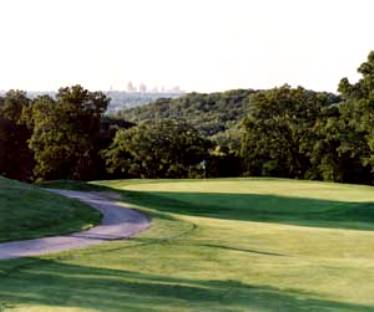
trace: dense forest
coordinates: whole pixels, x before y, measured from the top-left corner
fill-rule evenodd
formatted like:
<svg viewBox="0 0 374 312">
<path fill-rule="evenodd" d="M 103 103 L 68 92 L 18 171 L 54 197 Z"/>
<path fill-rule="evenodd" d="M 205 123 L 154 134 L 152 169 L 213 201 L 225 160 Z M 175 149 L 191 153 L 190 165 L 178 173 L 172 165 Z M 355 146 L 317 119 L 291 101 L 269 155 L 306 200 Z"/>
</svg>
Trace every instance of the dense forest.
<svg viewBox="0 0 374 312">
<path fill-rule="evenodd" d="M 354 84 L 343 78 L 338 85 L 339 94 L 307 90 L 301 87 L 293 88 L 287 85 L 268 90 L 235 90 L 219 93 L 205 94 L 191 93 L 178 98 L 161 98 L 146 106 L 124 110 L 115 114 L 107 114 L 110 97 L 101 92 L 91 92 L 78 85 L 62 88 L 53 96 L 44 93 L 30 99 L 25 91 L 11 90 L 0 97 L 0 175 L 27 181 L 59 179 L 92 179 L 122 177 L 163 178 L 237 176 L 270 176 L 374 184 L 374 52 L 370 52 L 367 60 L 357 69 L 362 78 Z"/>
<path fill-rule="evenodd" d="M 206 137 L 212 137 L 218 133 L 223 132 L 237 124 L 245 115 L 248 111 L 249 96 L 256 92 L 253 90 L 232 90 L 227 92 L 207 94 L 191 93 L 175 99 L 167 98 L 159 99 L 149 105 L 123 110 L 116 115 L 119 117 L 137 123 L 149 120 L 155 120 L 160 119 L 166 120 L 187 121 L 198 130 Z"/>
</svg>

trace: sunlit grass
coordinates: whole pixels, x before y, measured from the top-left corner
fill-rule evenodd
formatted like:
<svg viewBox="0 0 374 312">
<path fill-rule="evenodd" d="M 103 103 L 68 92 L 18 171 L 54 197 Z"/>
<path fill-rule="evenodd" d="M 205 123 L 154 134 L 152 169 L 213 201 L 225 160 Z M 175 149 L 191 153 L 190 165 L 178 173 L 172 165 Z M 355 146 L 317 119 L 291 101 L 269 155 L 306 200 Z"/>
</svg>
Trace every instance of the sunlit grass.
<svg viewBox="0 0 374 312">
<path fill-rule="evenodd" d="M 133 240 L 113 242 L 80 251 L 66 252 L 53 256 L 0 263 L 0 301 L 17 311 L 246 311 L 374 311 L 374 233 L 371 220 L 374 198 L 374 189 L 370 187 L 270 179 L 223 179 L 204 181 L 115 181 L 94 182 L 103 189 L 121 192 L 124 204 L 141 209 L 152 217 L 152 227 Z M 77 187 L 66 182 L 65 187 Z M 324 219 L 325 213 L 330 213 L 329 219 Z"/>
</svg>

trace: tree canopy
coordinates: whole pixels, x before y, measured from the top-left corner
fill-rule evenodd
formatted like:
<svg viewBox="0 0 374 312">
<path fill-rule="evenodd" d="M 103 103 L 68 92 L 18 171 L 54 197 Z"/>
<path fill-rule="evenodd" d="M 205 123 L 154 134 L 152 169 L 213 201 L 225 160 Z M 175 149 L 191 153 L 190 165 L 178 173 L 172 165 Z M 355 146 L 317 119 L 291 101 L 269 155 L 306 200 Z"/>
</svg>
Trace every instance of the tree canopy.
<svg viewBox="0 0 374 312">
<path fill-rule="evenodd" d="M 119 130 L 114 138 L 113 143 L 108 149 L 104 150 L 103 155 L 106 160 L 107 167 L 110 172 L 124 175 L 130 177 L 156 178 L 165 177 L 187 177 L 192 175 L 194 170 L 198 170 L 197 166 L 207 157 L 208 153 L 209 142 L 200 135 L 198 131 L 188 124 L 183 122 L 177 122 L 168 120 L 149 123 L 145 123 L 127 130 Z"/>
<path fill-rule="evenodd" d="M 244 134 L 242 140 L 242 146 L 241 153 L 244 159 L 247 174 L 254 175 L 279 176 L 303 178 L 308 176 L 312 170 L 309 155 L 315 140 L 313 129 L 314 125 L 324 109 L 337 102 L 339 98 L 327 93 L 320 93 L 306 90 L 300 87 L 294 89 L 286 85 L 282 87 L 260 92 L 252 96 L 250 110 L 243 122 Z"/>
<path fill-rule="evenodd" d="M 34 102 L 31 109 L 31 116 L 33 125 L 33 129 L 30 141 L 30 148 L 34 152 L 36 164 L 34 171 L 35 175 L 44 179 L 53 179 L 65 177 L 79 179 L 87 179 L 95 176 L 95 158 L 97 158 L 97 141 L 100 128 L 100 120 L 107 107 L 109 100 L 105 95 L 100 92 L 90 92 L 78 85 L 70 88 L 63 88 L 59 90 L 55 100 L 49 96 L 39 96 Z"/>
<path fill-rule="evenodd" d="M 11 178 L 26 180 L 30 179 L 32 175 L 32 169 L 34 164 L 33 155 L 28 146 L 28 140 L 30 136 L 30 132 L 26 125 L 26 120 L 24 117 L 24 113 L 29 107 L 31 101 L 27 97 L 25 92 L 18 90 L 11 90 L 4 95 L 4 97 L 0 97 L 0 174 L 4 175 Z"/>
<path fill-rule="evenodd" d="M 197 129 L 204 137 L 211 137 L 229 129 L 240 121 L 244 117 L 248 110 L 248 97 L 256 91 L 249 89 L 241 89 L 222 92 L 218 92 L 210 94 L 193 93 L 174 99 L 167 98 L 159 99 L 148 105 L 124 110 L 117 115 L 132 122 L 139 123 L 151 120 L 173 120 L 187 122 Z"/>
</svg>

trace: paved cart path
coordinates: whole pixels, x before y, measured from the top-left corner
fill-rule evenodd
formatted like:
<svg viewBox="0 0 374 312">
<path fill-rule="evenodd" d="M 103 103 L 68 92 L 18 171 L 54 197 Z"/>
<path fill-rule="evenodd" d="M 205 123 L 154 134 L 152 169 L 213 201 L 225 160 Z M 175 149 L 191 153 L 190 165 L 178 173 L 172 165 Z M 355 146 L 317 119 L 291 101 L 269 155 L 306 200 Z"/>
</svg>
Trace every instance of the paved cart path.
<svg viewBox="0 0 374 312">
<path fill-rule="evenodd" d="M 65 235 L 28 240 L 3 243 L 0 243 L 0 260 L 41 255 L 63 251 L 82 248 L 102 243 L 106 241 L 125 239 L 133 236 L 149 227 L 150 221 L 143 213 L 130 209 L 124 207 L 112 200 L 95 192 L 83 192 L 63 190 L 49 190 L 67 197 L 77 199 L 89 205 L 98 210 L 103 214 L 102 224 L 86 231 Z"/>
</svg>

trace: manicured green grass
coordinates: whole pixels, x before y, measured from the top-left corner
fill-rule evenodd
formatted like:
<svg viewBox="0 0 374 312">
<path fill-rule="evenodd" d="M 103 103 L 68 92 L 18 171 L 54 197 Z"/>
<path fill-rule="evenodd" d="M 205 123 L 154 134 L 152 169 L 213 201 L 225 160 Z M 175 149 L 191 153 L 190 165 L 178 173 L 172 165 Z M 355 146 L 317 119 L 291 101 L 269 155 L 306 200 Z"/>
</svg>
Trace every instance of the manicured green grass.
<svg viewBox="0 0 374 312">
<path fill-rule="evenodd" d="M 9 241 L 34 238 L 72 232 L 91 227 L 99 222 L 101 218 L 100 214 L 95 210 L 84 204 L 74 200 L 70 200 L 62 196 L 56 195 L 39 188 L 0 177 L 0 241 Z"/>
<path fill-rule="evenodd" d="M 169 181 L 109 181 L 95 182 L 94 189 L 117 190 L 125 203 L 149 213 L 153 221 L 151 228 L 133 240 L 112 242 L 80 251 L 67 252 L 52 256 L 12 261 L 0 262 L 0 309 L 15 311 L 232 311 L 374 311 L 374 233 L 373 229 L 374 187 L 269 179 L 218 179 L 205 181 Z M 64 188 L 81 187 L 64 181 Z"/>
</svg>

